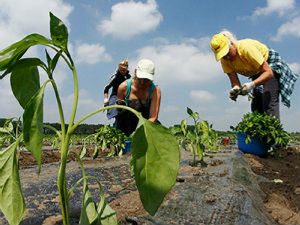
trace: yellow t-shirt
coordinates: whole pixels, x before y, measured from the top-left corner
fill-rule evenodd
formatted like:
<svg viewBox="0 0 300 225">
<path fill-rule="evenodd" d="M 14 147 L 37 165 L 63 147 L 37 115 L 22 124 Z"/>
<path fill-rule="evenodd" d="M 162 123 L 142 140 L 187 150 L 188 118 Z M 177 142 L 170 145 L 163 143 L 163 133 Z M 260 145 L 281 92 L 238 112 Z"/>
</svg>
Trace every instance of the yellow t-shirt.
<svg viewBox="0 0 300 225">
<path fill-rule="evenodd" d="M 269 51 L 266 45 L 263 44 L 256 40 L 250 39 L 244 39 L 238 41 L 235 46 L 237 50 L 237 55 L 234 61 L 224 60 L 226 59 L 221 58 L 221 63 L 224 73 L 230 73 L 235 72 L 241 74 L 245 76 L 250 77 L 259 73 L 260 72 L 259 68 L 262 64 L 262 63 L 268 59 Z"/>
</svg>

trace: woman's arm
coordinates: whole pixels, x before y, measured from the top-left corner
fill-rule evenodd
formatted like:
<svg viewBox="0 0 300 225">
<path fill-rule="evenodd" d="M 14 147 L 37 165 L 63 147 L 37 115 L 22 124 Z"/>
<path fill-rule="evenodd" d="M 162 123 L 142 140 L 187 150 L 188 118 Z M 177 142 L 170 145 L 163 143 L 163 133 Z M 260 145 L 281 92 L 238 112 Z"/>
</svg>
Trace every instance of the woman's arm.
<svg viewBox="0 0 300 225">
<path fill-rule="evenodd" d="M 235 87 L 236 86 L 241 87 L 241 85 L 238 77 L 236 73 L 234 72 L 230 73 L 227 73 L 227 74 L 229 78 L 231 83 L 231 87 Z"/>
<path fill-rule="evenodd" d="M 265 60 L 260 67 L 260 70 L 262 73 L 258 78 L 254 80 L 254 83 L 256 87 L 263 84 L 269 80 L 270 79 L 274 77 L 274 74 L 268 63 Z"/>
<path fill-rule="evenodd" d="M 159 87 L 157 86 L 156 86 L 152 93 L 151 98 L 150 96 L 151 101 L 150 108 L 149 118 L 148 120 L 152 122 L 156 122 L 157 121 L 160 107 L 161 97 L 161 91 Z"/>
<path fill-rule="evenodd" d="M 120 84 L 118 88 L 117 97 L 117 101 L 121 101 L 125 99 L 126 95 L 127 87 L 127 82 L 126 80 Z"/>
</svg>

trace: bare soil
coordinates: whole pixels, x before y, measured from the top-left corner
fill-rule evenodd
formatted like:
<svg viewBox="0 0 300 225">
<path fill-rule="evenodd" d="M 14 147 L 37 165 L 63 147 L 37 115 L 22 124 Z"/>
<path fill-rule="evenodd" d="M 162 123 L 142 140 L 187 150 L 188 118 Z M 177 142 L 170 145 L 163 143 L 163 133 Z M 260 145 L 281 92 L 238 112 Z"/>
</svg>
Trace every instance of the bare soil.
<svg viewBox="0 0 300 225">
<path fill-rule="evenodd" d="M 245 158 L 251 166 L 253 172 L 258 175 L 268 179 L 268 180 L 259 183 L 260 187 L 265 194 L 264 205 L 270 215 L 280 224 L 300 224 L 300 218 L 299 214 L 300 208 L 300 155 L 299 146 L 297 147 L 290 147 L 287 149 L 280 149 L 264 158 L 249 154 L 245 154 Z"/>
<path fill-rule="evenodd" d="M 300 224 L 300 218 L 299 214 L 300 208 L 300 151 L 298 146 L 296 147 L 290 147 L 287 149 L 281 149 L 264 158 L 249 154 L 245 154 L 245 158 L 250 165 L 252 170 L 255 174 L 265 178 L 259 183 L 260 187 L 265 194 L 264 206 L 270 215 L 280 224 Z M 116 210 L 119 221 L 134 216 L 142 215 L 146 213 L 143 208 L 137 191 L 133 191 L 111 202 L 110 205 Z M 35 165 L 36 162 L 31 153 L 25 152 L 21 152 L 19 160 L 19 166 L 24 168 Z M 53 150 L 43 151 L 42 164 L 60 161 L 60 152 Z M 93 151 L 93 147 L 87 149 L 87 156 L 92 158 Z M 108 152 L 101 152 L 98 157 L 100 158 L 106 156 Z M 70 154 L 67 160 L 75 160 L 75 155 Z M 80 148 L 73 150 L 80 154 Z"/>
</svg>

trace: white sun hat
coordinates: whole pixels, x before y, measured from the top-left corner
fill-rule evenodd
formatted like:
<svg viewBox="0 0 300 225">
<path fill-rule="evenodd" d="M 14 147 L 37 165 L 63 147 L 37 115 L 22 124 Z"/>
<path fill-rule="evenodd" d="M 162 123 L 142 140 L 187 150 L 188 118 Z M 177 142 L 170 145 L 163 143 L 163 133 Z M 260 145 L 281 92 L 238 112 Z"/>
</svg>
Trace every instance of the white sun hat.
<svg viewBox="0 0 300 225">
<path fill-rule="evenodd" d="M 155 69 L 154 64 L 151 60 L 147 59 L 141 59 L 138 63 L 136 67 L 136 76 L 139 78 L 153 80 L 154 76 Z"/>
</svg>

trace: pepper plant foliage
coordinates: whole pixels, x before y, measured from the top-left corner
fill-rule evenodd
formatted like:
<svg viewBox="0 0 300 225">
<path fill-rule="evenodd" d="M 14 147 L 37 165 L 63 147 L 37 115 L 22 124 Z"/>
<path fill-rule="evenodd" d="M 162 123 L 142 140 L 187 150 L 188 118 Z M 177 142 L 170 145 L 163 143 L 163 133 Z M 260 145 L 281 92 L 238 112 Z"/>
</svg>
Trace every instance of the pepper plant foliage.
<svg viewBox="0 0 300 225">
<path fill-rule="evenodd" d="M 69 213 L 69 198 L 74 189 L 83 181 L 83 193 L 81 214 L 79 224 L 117 224 L 117 218 L 115 212 L 106 202 L 101 184 L 96 177 L 86 176 L 80 156 L 73 152 L 69 151 L 70 138 L 77 126 L 88 118 L 99 112 L 112 108 L 119 108 L 129 110 L 137 116 L 139 121 L 136 131 L 132 138 L 132 158 L 131 163 L 134 170 L 136 182 L 144 208 L 153 216 L 156 212 L 164 197 L 175 183 L 179 166 L 179 150 L 175 137 L 164 127 L 144 119 L 140 113 L 126 106 L 110 106 L 98 109 L 75 122 L 75 118 L 78 101 L 78 83 L 76 69 L 72 58 L 68 50 L 68 32 L 66 27 L 60 19 L 50 13 L 50 39 L 38 34 L 31 34 L 0 52 L 0 71 L 3 71 L 0 80 L 10 74 L 11 87 L 14 95 L 24 110 L 23 117 L 23 131 L 10 146 L 0 152 L 0 208 L 10 224 L 20 224 L 26 208 L 21 188 L 18 168 L 17 149 L 22 139 L 27 149 L 32 153 L 38 164 L 38 174 L 41 166 L 43 133 L 43 98 L 46 85 L 51 84 L 55 93 L 60 119 L 61 131 L 56 130 L 61 158 L 57 181 L 62 215 L 64 224 L 70 224 Z M 59 59 L 63 60 L 72 72 L 74 83 L 74 90 L 73 105 L 67 130 L 65 124 L 65 117 L 54 76 L 56 65 Z M 82 177 L 71 189 L 67 190 L 66 172 L 67 154 L 75 154 L 82 168 Z M 46 52 L 46 63 L 38 58 L 22 58 L 28 49 L 36 45 L 42 45 L 55 52 L 53 58 Z M 101 199 L 98 203 L 94 203 L 87 184 L 87 179 L 93 179 L 99 184 Z M 40 82 L 39 69 L 45 70 L 48 79 L 42 86 Z"/>
<path fill-rule="evenodd" d="M 108 125 L 104 125 L 97 129 L 95 134 L 88 135 L 83 141 L 83 145 L 81 153 L 81 157 L 85 156 L 86 150 L 86 144 L 90 144 L 89 143 L 91 139 L 94 141 L 95 145 L 93 156 L 94 159 L 98 156 L 99 150 L 104 150 L 109 149 L 111 150 L 109 154 L 107 155 L 108 157 L 114 155 L 122 155 L 123 148 L 124 150 L 125 148 L 125 141 L 129 139 L 122 131 L 114 127 L 112 127 Z"/>
<path fill-rule="evenodd" d="M 279 145 L 283 147 L 287 146 L 289 141 L 289 136 L 288 132 L 284 131 L 281 122 L 274 116 L 267 115 L 266 113 L 259 113 L 256 111 L 252 113 L 248 113 L 244 115 L 242 121 L 238 123 L 237 127 L 230 126 L 231 129 L 238 133 L 246 133 L 246 144 L 251 142 L 251 137 L 256 136 L 262 141 L 269 145 L 275 144 Z"/>
<path fill-rule="evenodd" d="M 219 143 L 217 139 L 218 136 L 216 131 L 212 129 L 212 125 L 209 125 L 207 121 L 201 120 L 198 113 L 187 107 L 187 112 L 189 115 L 188 117 L 181 121 L 181 125 L 180 128 L 176 126 L 172 127 L 171 130 L 172 133 L 178 135 L 182 146 L 185 150 L 187 145 L 189 149 L 193 154 L 193 161 L 192 166 L 196 166 L 197 162 L 196 161 L 196 156 L 198 156 L 202 164 L 205 164 L 203 160 L 203 156 L 206 145 L 210 151 L 217 151 L 220 147 Z M 190 118 L 194 121 L 194 126 L 193 131 L 189 129 L 187 123 Z M 179 134 L 182 133 L 183 135 Z"/>
</svg>

